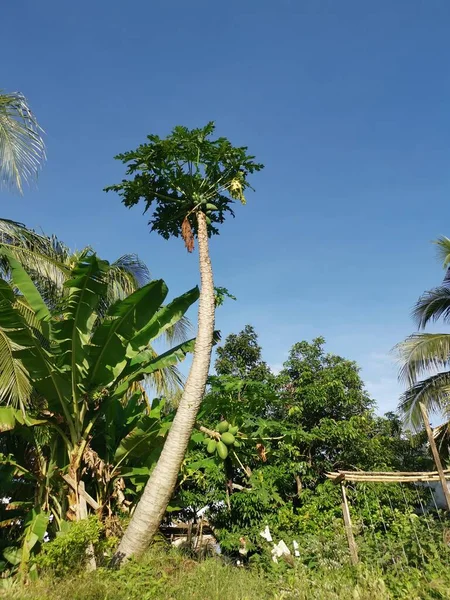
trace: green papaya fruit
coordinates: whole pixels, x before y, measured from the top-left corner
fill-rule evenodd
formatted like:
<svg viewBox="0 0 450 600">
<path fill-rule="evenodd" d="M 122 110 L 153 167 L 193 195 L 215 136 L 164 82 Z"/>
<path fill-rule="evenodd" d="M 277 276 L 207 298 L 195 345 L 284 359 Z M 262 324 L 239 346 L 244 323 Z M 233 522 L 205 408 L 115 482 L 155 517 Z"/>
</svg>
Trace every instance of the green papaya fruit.
<svg viewBox="0 0 450 600">
<path fill-rule="evenodd" d="M 220 440 L 217 444 L 217 452 L 219 456 L 222 460 L 225 460 L 227 458 L 228 454 L 228 449 L 226 445 L 221 441 Z"/>
<path fill-rule="evenodd" d="M 214 211 L 218 210 L 217 206 L 213 204 L 207 203 L 206 206 L 206 210 L 211 211 L 211 210 Z"/>
<path fill-rule="evenodd" d="M 217 443 L 214 439 L 211 439 L 208 444 L 207 448 L 207 452 L 210 454 L 212 454 L 216 451 Z"/>
<path fill-rule="evenodd" d="M 233 443 L 234 447 L 235 447 L 239 448 L 241 445 L 241 443 L 237 440 L 235 438 L 234 445 Z"/>
<path fill-rule="evenodd" d="M 229 424 L 226 420 L 224 420 L 219 423 L 217 427 L 217 431 L 222 434 L 223 433 L 224 433 L 228 430 Z"/>
<path fill-rule="evenodd" d="M 226 432 L 221 435 L 221 440 L 224 444 L 228 446 L 233 444 L 235 440 L 235 437 L 230 432 Z"/>
<path fill-rule="evenodd" d="M 235 436 L 237 433 L 239 429 L 238 426 L 230 426 L 228 430 L 229 432 L 230 433 Z"/>
</svg>

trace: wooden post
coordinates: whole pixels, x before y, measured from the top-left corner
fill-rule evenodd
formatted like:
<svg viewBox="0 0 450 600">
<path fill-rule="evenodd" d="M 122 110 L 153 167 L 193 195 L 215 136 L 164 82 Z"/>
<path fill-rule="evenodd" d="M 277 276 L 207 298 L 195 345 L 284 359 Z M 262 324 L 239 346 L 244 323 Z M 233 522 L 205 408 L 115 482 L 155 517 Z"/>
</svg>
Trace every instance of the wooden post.
<svg viewBox="0 0 450 600">
<path fill-rule="evenodd" d="M 350 553 L 351 562 L 354 567 L 359 562 L 357 546 L 354 537 L 351 519 L 346 495 L 345 486 L 344 482 L 341 480 L 342 503 L 342 507 L 345 529 L 346 534 Z"/>
<path fill-rule="evenodd" d="M 447 506 L 447 510 L 450 511 L 450 494 L 442 465 L 436 445 L 431 427 L 429 421 L 428 413 L 426 408 L 423 403 L 419 403 L 420 408 L 429 442 L 433 456 L 434 460 L 442 487 Z"/>
</svg>

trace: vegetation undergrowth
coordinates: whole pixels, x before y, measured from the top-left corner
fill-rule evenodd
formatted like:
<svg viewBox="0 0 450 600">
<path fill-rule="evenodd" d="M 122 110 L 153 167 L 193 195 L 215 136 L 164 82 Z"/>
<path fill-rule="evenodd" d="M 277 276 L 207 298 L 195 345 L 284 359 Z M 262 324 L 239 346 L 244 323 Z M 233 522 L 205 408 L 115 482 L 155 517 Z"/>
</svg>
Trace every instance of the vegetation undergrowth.
<svg viewBox="0 0 450 600">
<path fill-rule="evenodd" d="M 0 598 L 11 600 L 131 600 L 163 599 L 168 600 L 289 600 L 348 600 L 388 600 L 392 599 L 425 600 L 450 599 L 450 575 L 447 569 L 434 567 L 434 576 L 421 570 L 407 567 L 398 572 L 394 569 L 383 574 L 375 568 L 364 565 L 312 569 L 300 564 L 293 567 L 283 563 L 264 569 L 256 567 L 238 568 L 217 557 L 198 562 L 174 549 L 169 549 L 156 545 L 141 560 L 130 562 L 120 570 L 109 570 L 103 567 L 92 573 L 81 571 L 58 578 L 54 574 L 54 570 L 45 572 L 40 579 L 25 586 L 16 582 L 7 589 L 0 592 Z"/>
</svg>

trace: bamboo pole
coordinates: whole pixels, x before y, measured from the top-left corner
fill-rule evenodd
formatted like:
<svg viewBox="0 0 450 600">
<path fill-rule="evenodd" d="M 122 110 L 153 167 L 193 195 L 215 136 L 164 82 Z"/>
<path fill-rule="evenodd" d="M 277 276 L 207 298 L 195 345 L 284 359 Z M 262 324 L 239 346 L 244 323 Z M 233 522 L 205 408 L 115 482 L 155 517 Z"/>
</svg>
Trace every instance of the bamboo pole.
<svg viewBox="0 0 450 600">
<path fill-rule="evenodd" d="M 334 484 L 338 484 L 342 481 L 364 482 L 398 483 L 430 482 L 437 481 L 441 481 L 441 475 L 438 471 L 428 472 L 411 472 L 407 474 L 401 474 L 401 472 L 391 472 L 389 476 L 380 472 L 345 471 L 339 472 L 326 473 L 326 477 L 334 482 Z M 450 470 L 443 470 L 442 473 L 445 479 L 450 479 Z"/>
<path fill-rule="evenodd" d="M 357 546 L 355 541 L 349 508 L 348 505 L 344 482 L 341 482 L 342 502 L 342 507 L 345 530 L 347 538 L 350 554 L 351 562 L 354 567 L 359 562 Z"/>
<path fill-rule="evenodd" d="M 419 403 L 419 405 L 422 415 L 426 431 L 433 456 L 439 476 L 446 502 L 448 511 L 450 511 L 450 492 L 448 488 L 444 472 L 434 438 L 432 430 L 430 425 L 428 413 L 426 408 L 423 403 Z"/>
<path fill-rule="evenodd" d="M 395 477 L 405 477 L 409 476 L 413 477 L 426 476 L 438 476 L 438 471 L 412 472 L 408 472 L 392 471 L 388 472 L 374 471 L 350 471 L 338 470 L 340 471 L 326 473 L 326 477 L 333 478 L 340 476 L 372 476 Z M 446 469 L 448 470 L 443 470 L 444 474 L 448 475 L 450 478 L 450 470 Z"/>
<path fill-rule="evenodd" d="M 355 482 L 378 483 L 376 482 L 387 483 L 404 483 L 427 482 L 440 481 L 440 476 L 438 475 L 433 476 L 405 477 L 393 477 L 389 478 L 387 477 L 367 476 L 354 476 L 348 475 L 343 479 L 333 480 L 334 483 L 340 483 L 342 480 Z"/>
<path fill-rule="evenodd" d="M 419 476 L 438 475 L 438 471 L 429 471 L 419 472 L 415 471 L 411 472 L 393 471 L 365 471 L 359 470 L 353 471 L 339 470 L 336 474 L 355 475 L 365 475 L 390 476 Z M 444 470 L 444 473 L 450 474 L 450 470 Z"/>
</svg>

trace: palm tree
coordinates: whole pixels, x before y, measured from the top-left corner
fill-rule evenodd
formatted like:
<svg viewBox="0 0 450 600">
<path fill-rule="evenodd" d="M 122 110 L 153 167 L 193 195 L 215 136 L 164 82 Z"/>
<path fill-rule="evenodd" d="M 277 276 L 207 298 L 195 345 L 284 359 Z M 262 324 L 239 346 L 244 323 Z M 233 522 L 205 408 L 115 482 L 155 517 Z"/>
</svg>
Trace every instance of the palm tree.
<svg viewBox="0 0 450 600">
<path fill-rule="evenodd" d="M 92 250 L 88 247 L 76 252 L 72 251 L 54 235 L 39 234 L 29 229 L 24 225 L 10 220 L 0 219 L 0 276 L 7 280 L 11 278 L 11 257 L 23 266 L 31 278 L 48 308 L 52 311 L 57 310 L 62 298 L 68 293 L 68 288 L 64 285 L 70 276 L 73 267 L 81 257 Z M 14 355 L 18 349 L 4 329 L 0 328 L 0 403 L 7 403 L 25 410 L 31 400 L 33 389 L 28 375 L 21 361 Z M 107 282 L 105 294 L 100 301 L 99 312 L 100 316 L 104 315 L 111 304 L 128 296 L 150 281 L 150 274 L 146 265 L 135 254 L 127 254 L 114 261 L 109 267 L 105 275 Z M 179 387 L 182 381 L 178 371 L 174 366 L 154 373 L 153 384 L 159 394 Z M 168 343 L 185 341 L 190 327 L 188 319 L 184 316 L 163 334 Z M 33 318 L 23 294 L 18 294 L 17 301 L 25 317 Z"/>
<path fill-rule="evenodd" d="M 43 132 L 30 108 L 26 99 L 20 92 L 0 93 L 0 183 L 12 188 L 16 188 L 19 192 L 23 194 L 23 185 L 36 177 L 45 158 L 45 147 L 41 133 Z"/>
<path fill-rule="evenodd" d="M 419 403 L 423 403 L 429 411 L 440 411 L 446 419 L 450 419 L 450 333 L 428 333 L 420 332 L 431 322 L 441 320 L 445 323 L 450 323 L 450 238 L 442 237 L 436 241 L 440 257 L 447 272 L 442 284 L 438 287 L 424 293 L 419 299 L 413 311 L 413 317 L 418 326 L 419 332 L 413 334 L 396 347 L 401 362 L 400 379 L 407 383 L 409 389 L 400 397 L 399 410 L 406 421 L 416 429 L 422 424 Z"/>
<path fill-rule="evenodd" d="M 174 490 L 179 472 L 203 397 L 209 371 L 214 332 L 215 306 L 215 293 L 208 238 L 212 234 L 218 234 L 218 225 L 223 223 L 227 212 L 233 214 L 232 205 L 235 199 L 245 203 L 244 190 L 250 186 L 247 179 L 248 175 L 264 168 L 249 156 L 245 147 L 233 147 L 226 138 L 210 140 L 215 128 L 211 121 L 205 127 L 191 130 L 178 125 L 165 140 L 156 135 L 148 135 L 148 143 L 140 145 L 136 150 L 115 157 L 127 165 L 126 174 L 133 177 L 105 189 L 118 192 L 126 206 L 130 207 L 144 201 L 146 212 L 156 206 L 150 219 L 151 229 L 166 239 L 181 236 L 188 251 L 193 252 L 195 235 L 198 241 L 201 288 L 198 313 L 198 327 L 193 360 L 174 420 L 160 456 L 113 560 L 116 565 L 131 556 L 139 556 L 145 550 L 158 528 Z"/>
</svg>

